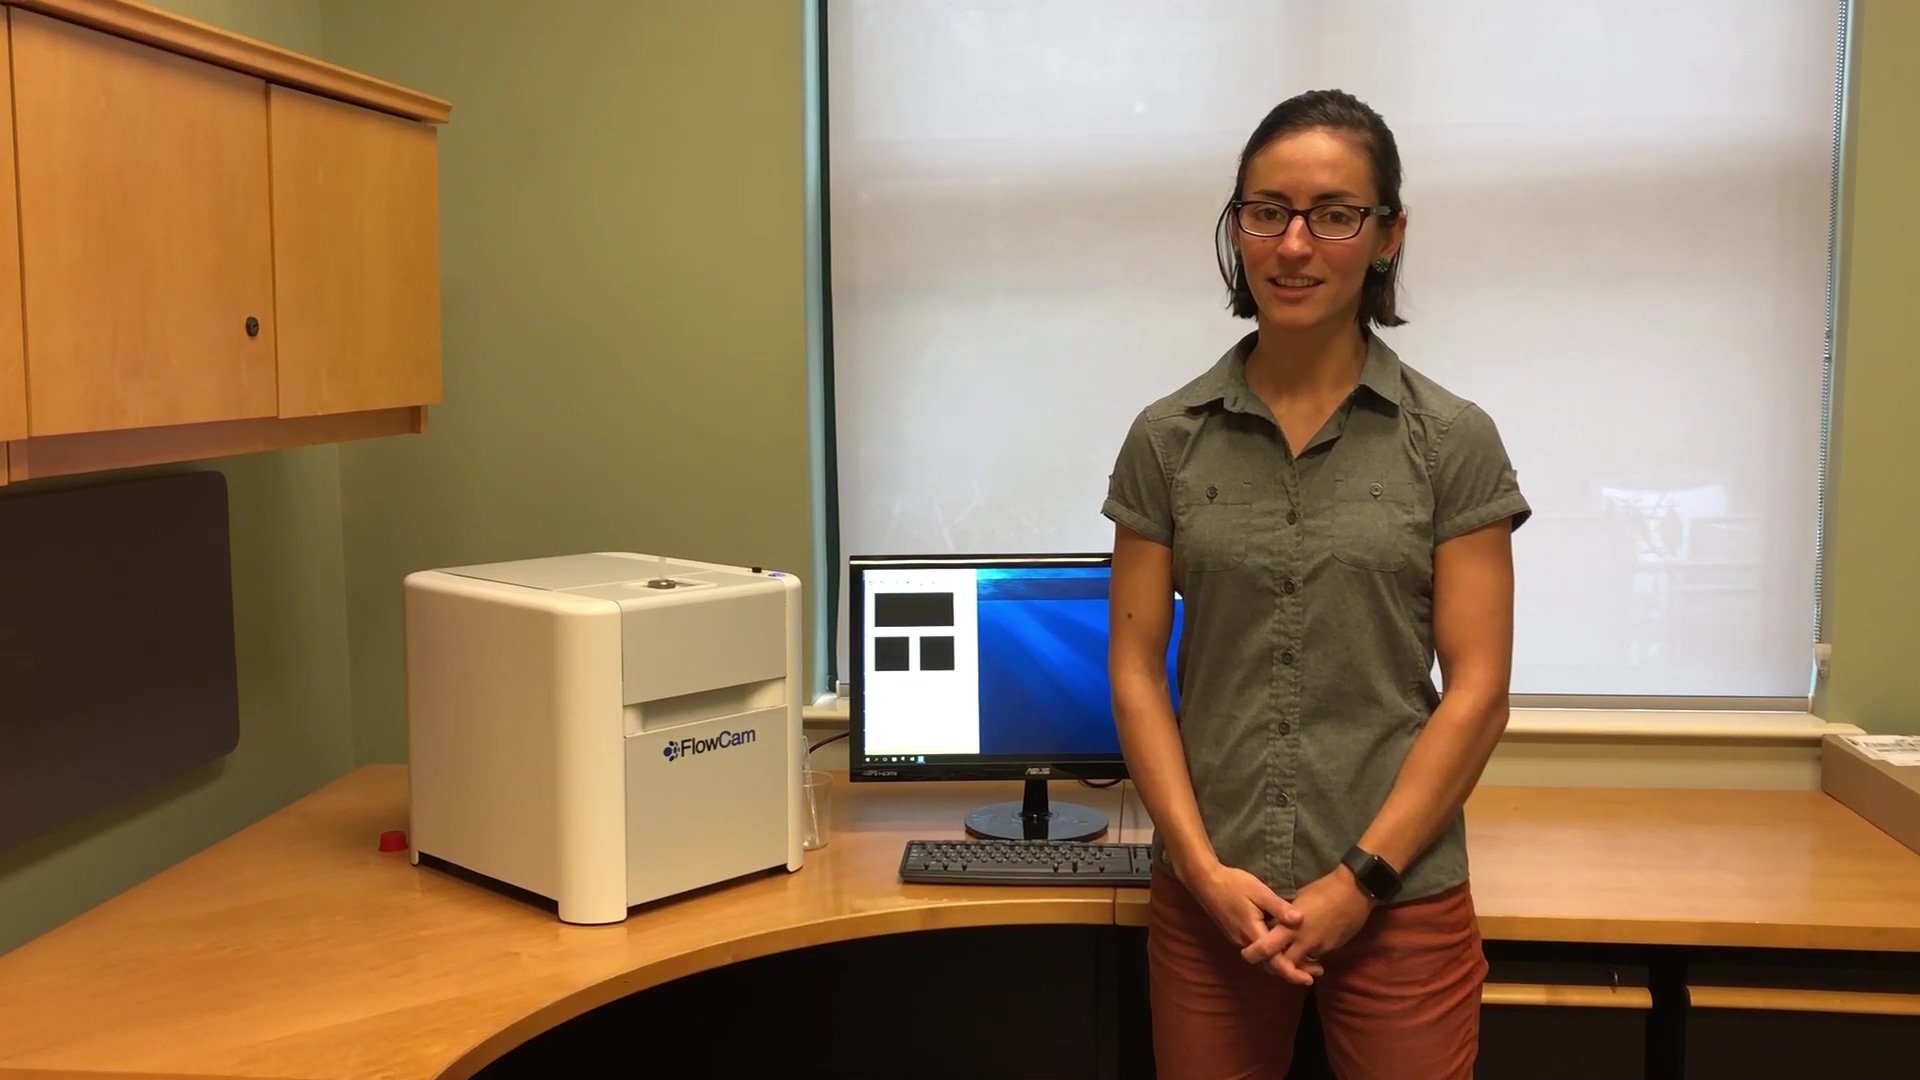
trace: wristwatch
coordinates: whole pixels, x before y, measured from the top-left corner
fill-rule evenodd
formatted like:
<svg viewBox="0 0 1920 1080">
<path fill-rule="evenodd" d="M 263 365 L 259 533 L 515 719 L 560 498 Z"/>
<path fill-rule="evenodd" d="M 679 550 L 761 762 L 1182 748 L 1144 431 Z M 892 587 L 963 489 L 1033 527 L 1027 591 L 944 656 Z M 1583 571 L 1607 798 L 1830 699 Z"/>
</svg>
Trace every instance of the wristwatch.
<svg viewBox="0 0 1920 1080">
<path fill-rule="evenodd" d="M 1355 845 L 1348 850 L 1341 860 L 1354 874 L 1362 890 L 1376 901 L 1384 903 L 1392 899 L 1402 889 L 1401 875 L 1384 859 Z"/>
</svg>

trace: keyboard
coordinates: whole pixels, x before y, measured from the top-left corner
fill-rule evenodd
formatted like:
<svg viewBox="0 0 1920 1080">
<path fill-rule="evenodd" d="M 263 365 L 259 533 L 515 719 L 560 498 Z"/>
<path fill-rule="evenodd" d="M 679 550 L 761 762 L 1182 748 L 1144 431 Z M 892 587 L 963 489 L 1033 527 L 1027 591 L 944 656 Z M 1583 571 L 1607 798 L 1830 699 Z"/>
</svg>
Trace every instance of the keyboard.
<svg viewBox="0 0 1920 1080">
<path fill-rule="evenodd" d="M 1151 864 L 1149 844 L 978 839 L 957 840 L 911 840 L 905 846 L 900 866 L 900 880 L 909 883 L 1008 885 L 1062 885 L 1141 886 L 1148 884 Z"/>
</svg>

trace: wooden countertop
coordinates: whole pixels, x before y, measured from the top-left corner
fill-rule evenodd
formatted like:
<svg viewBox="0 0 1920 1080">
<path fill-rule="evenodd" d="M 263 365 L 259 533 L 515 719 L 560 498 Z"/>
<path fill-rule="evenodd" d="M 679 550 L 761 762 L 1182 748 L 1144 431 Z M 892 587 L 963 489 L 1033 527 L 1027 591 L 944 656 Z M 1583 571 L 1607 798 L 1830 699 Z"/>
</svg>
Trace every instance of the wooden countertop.
<svg viewBox="0 0 1920 1080">
<path fill-rule="evenodd" d="M 1018 797 L 1020 784 L 833 784 L 831 841 L 794 874 L 777 871 L 635 912 L 624 923 L 596 928 L 561 924 L 551 912 L 376 849 L 380 832 L 408 825 L 404 765 L 362 768 L 0 958 L 0 1080 L 52 1080 L 25 1070 L 64 1070 L 62 1080 L 150 1073 L 259 1078 L 465 1077 L 533 1035 L 629 993 L 695 972 L 799 947 L 899 932 L 1008 924 L 1111 924 L 1113 888 L 902 886 L 896 872 L 906 839 L 959 835 L 965 812 L 984 802 Z M 1078 788 L 1072 798 L 1118 816 L 1121 790 Z"/>
<path fill-rule="evenodd" d="M 637 911 L 622 925 L 570 927 L 536 906 L 375 850 L 380 831 L 406 827 L 404 766 L 366 766 L 0 958 L 0 1080 L 128 1080 L 129 1076 L 259 1078 L 465 1077 L 530 1036 L 623 995 L 687 974 L 784 950 L 900 931 L 1009 924 L 1138 924 L 1144 915 L 1144 889 L 903 886 L 896 877 L 906 839 L 957 835 L 966 809 L 1018 793 L 1018 784 L 835 784 L 833 839 L 796 874 L 777 872 Z M 1482 788 L 1468 810 L 1477 904 L 1489 938 L 1920 950 L 1920 858 L 1820 793 Z M 1121 814 L 1121 839 L 1145 838 L 1137 801 L 1123 792 L 1055 784 L 1055 795 Z"/>
<path fill-rule="evenodd" d="M 1468 803 L 1468 843 L 1473 892 L 1483 936 L 1492 940 L 1585 942 L 1920 952 L 1920 856 L 1820 791 L 1481 787 Z M 1121 890 L 1115 920 L 1122 925 L 1145 925 L 1146 898 L 1135 890 Z M 1141 825 L 1137 798 L 1127 802 L 1129 829 Z"/>
</svg>

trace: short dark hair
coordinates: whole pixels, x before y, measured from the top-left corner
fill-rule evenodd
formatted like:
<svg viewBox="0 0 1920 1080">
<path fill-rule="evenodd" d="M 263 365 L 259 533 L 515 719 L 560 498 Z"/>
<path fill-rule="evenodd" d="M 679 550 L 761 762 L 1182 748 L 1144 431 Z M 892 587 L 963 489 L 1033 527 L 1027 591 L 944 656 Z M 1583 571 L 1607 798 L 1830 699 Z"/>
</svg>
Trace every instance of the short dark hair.
<svg viewBox="0 0 1920 1080">
<path fill-rule="evenodd" d="M 1232 202 L 1241 198 L 1249 161 L 1268 144 L 1281 137 L 1309 130 L 1322 129 L 1338 132 L 1354 139 L 1369 158 L 1380 204 L 1391 207 L 1396 216 L 1403 210 L 1400 200 L 1401 164 L 1394 136 L 1381 116 L 1364 102 L 1341 90 L 1316 90 L 1300 94 L 1275 106 L 1253 131 L 1240 156 L 1234 186 L 1216 224 L 1216 251 L 1220 271 L 1229 291 L 1231 314 L 1242 319 L 1255 317 L 1258 308 L 1247 285 L 1239 255 L 1232 242 Z M 1404 242 L 1385 272 L 1369 268 L 1363 285 L 1357 319 L 1362 326 L 1402 326 L 1406 320 L 1397 314 L 1397 287 Z"/>
</svg>

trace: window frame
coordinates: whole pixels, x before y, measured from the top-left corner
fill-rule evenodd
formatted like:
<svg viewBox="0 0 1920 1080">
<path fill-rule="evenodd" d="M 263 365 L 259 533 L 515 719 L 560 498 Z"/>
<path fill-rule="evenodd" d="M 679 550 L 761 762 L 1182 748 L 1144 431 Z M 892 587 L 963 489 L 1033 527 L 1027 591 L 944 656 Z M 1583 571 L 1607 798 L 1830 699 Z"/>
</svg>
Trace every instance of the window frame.
<svg viewBox="0 0 1920 1080">
<path fill-rule="evenodd" d="M 1842 269 L 1844 170 L 1850 158 L 1855 19 L 1851 0 L 1834 0 L 1836 61 L 1816 506 L 1812 611 L 1815 651 L 1808 659 L 1808 693 L 1791 697 L 1514 694 L 1509 738 L 1724 738 L 1742 741 L 1817 743 L 1824 734 L 1860 732 L 1852 725 L 1826 723 L 1818 716 L 1827 664 L 1825 589 L 1835 390 L 1843 362 L 1837 343 L 1838 312 L 1845 302 Z M 837 642 L 845 555 L 841 545 L 833 369 L 829 64 L 830 0 L 804 0 L 806 229 L 809 419 L 814 594 L 816 598 L 809 634 L 814 660 L 809 676 L 808 716 L 817 720 L 845 722 L 849 675 L 839 670 Z"/>
</svg>

